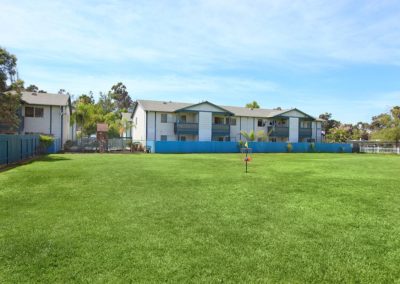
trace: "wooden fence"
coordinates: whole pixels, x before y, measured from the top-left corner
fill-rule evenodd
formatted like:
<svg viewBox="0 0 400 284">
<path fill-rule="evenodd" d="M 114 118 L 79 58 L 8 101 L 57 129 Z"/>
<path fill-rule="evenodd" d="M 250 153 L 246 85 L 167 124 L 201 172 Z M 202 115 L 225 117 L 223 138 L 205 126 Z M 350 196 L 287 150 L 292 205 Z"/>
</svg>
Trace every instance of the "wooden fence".
<svg viewBox="0 0 400 284">
<path fill-rule="evenodd" d="M 39 135 L 10 135 L 0 134 L 0 165 L 15 163 L 16 162 L 27 159 L 36 155 L 38 150 L 39 142 Z"/>
</svg>

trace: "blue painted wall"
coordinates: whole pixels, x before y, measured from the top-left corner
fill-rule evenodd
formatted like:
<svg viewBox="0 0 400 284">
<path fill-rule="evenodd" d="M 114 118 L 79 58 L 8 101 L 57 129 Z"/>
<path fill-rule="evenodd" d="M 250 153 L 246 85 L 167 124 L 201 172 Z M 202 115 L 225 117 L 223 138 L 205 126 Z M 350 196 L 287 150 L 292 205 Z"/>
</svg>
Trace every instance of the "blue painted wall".
<svg viewBox="0 0 400 284">
<path fill-rule="evenodd" d="M 236 153 L 240 152 L 240 148 L 237 142 L 222 142 L 212 141 L 208 142 L 194 141 L 152 141 L 151 144 L 155 146 L 154 152 L 159 153 Z M 332 143 L 314 143 L 315 146 L 313 150 L 310 143 L 291 143 L 293 147 L 291 152 L 295 153 L 320 152 L 323 153 L 352 153 L 352 144 Z M 272 142 L 249 142 L 249 147 L 252 148 L 253 153 L 283 153 L 287 152 L 287 147 L 288 143 Z"/>
</svg>

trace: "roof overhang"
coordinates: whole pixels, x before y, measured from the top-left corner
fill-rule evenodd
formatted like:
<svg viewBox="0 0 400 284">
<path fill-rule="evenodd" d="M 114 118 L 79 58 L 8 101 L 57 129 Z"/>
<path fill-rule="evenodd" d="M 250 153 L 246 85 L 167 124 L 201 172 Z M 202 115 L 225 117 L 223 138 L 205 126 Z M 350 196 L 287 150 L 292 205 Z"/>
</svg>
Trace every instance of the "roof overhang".
<svg viewBox="0 0 400 284">
<path fill-rule="evenodd" d="M 220 111 L 211 111 L 214 113 L 218 113 L 225 114 L 231 116 L 235 115 L 234 114 L 226 109 L 212 103 L 207 101 L 204 101 L 199 103 L 191 105 L 190 105 L 186 107 L 175 110 L 175 112 L 183 112 L 198 111 L 194 109 L 194 110 L 191 108 L 195 108 L 203 104 L 207 104 L 219 110 Z M 202 110 L 197 110 L 200 111 Z"/>
<path fill-rule="evenodd" d="M 292 109 L 286 110 L 279 113 L 273 116 L 270 117 L 273 118 L 282 117 L 287 117 L 283 114 L 293 111 L 296 111 L 302 114 L 307 118 L 312 120 L 316 120 L 316 118 L 296 108 L 294 108 Z"/>
</svg>

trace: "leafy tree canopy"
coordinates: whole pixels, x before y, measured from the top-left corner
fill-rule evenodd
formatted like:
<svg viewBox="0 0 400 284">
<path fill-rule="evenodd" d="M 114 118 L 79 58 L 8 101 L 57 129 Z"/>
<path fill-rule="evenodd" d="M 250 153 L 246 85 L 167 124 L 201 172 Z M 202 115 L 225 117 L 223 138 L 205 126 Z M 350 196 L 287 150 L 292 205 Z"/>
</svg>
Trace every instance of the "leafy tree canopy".
<svg viewBox="0 0 400 284">
<path fill-rule="evenodd" d="M 244 106 L 247 108 L 253 109 L 257 109 L 260 108 L 259 104 L 255 101 L 254 101 L 250 103 L 248 103 Z"/>
<path fill-rule="evenodd" d="M 10 83 L 14 83 L 15 81 L 15 77 L 17 73 L 17 59 L 15 55 L 11 54 L 5 49 L 0 47 L 0 92 L 2 91 L 6 91 L 7 89 L 7 81 L 10 81 Z"/>
<path fill-rule="evenodd" d="M 131 106 L 133 102 L 131 98 L 128 93 L 126 86 L 121 82 L 117 83 L 118 84 L 113 85 L 109 93 L 110 97 L 115 101 L 115 104 L 117 108 L 120 112 L 125 111 L 127 111 Z"/>
</svg>

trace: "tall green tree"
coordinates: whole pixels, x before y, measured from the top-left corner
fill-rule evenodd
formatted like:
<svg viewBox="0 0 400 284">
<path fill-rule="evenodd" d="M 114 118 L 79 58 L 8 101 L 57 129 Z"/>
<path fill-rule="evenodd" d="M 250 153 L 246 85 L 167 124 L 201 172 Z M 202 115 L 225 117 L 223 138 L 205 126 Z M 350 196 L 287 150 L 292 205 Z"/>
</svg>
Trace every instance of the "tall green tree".
<svg viewBox="0 0 400 284">
<path fill-rule="evenodd" d="M 18 92 L 0 92 L 0 125 L 4 127 L 4 129 L 8 129 L 7 133 L 8 132 L 15 132 L 18 127 L 20 123 L 20 119 L 18 115 L 18 111 L 20 110 L 21 106 L 21 94 Z"/>
<path fill-rule="evenodd" d="M 321 114 L 320 113 L 319 118 L 323 120 L 322 125 L 323 130 L 324 130 L 326 135 L 330 133 L 330 130 L 334 128 L 338 128 L 341 124 L 340 121 L 339 121 L 332 119 L 332 114 L 327 112 L 323 113 L 325 114 Z"/>
<path fill-rule="evenodd" d="M 388 141 L 392 141 L 396 142 L 397 147 L 400 143 L 400 106 L 396 106 L 391 109 L 389 113 L 385 114 L 381 114 L 373 118 L 372 126 L 376 127 L 372 135 L 373 139 L 379 139 Z"/>
<path fill-rule="evenodd" d="M 254 101 L 250 103 L 248 103 L 244 106 L 247 108 L 253 109 L 257 109 L 260 108 L 259 104 L 255 101 Z"/>
<path fill-rule="evenodd" d="M 38 92 L 39 90 L 39 88 L 35 85 L 32 84 L 30 85 L 26 88 L 26 91 L 31 92 Z"/>
<path fill-rule="evenodd" d="M 110 92 L 107 94 L 100 92 L 99 96 L 99 100 L 98 103 L 104 112 L 107 113 L 116 111 L 116 107 Z"/>
<path fill-rule="evenodd" d="M 116 108 L 117 106 L 118 111 L 123 112 L 128 110 L 131 106 L 133 102 L 129 94 L 125 85 L 121 82 L 117 83 L 118 84 L 113 85 L 110 91 L 110 95 L 111 97 L 115 102 Z"/>
<path fill-rule="evenodd" d="M 10 82 L 10 84 L 14 83 L 16 81 L 17 67 L 17 60 L 16 56 L 10 53 L 5 49 L 0 47 L 0 92 L 8 90 L 7 89 L 7 82 Z"/>
</svg>

